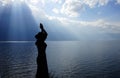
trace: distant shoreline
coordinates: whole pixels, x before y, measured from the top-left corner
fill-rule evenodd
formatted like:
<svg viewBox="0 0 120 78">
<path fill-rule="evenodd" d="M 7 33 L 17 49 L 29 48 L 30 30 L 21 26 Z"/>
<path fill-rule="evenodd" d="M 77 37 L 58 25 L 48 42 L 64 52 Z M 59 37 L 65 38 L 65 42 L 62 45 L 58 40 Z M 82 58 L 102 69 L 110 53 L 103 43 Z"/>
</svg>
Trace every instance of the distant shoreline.
<svg viewBox="0 0 120 78">
<path fill-rule="evenodd" d="M 100 42 L 103 41 L 101 42 L 108 41 L 106 42 L 116 41 L 120 41 L 120 40 L 79 40 L 73 41 L 75 40 L 71 41 L 54 41 L 50 40 L 52 41 L 47 40 L 46 42 L 53 42 L 51 43 L 57 42 L 61 43 L 66 42 L 87 42 L 85 43 L 90 42 Z M 35 41 L 0 41 L 0 43 L 35 43 Z"/>
<path fill-rule="evenodd" d="M 29 43 L 34 42 L 36 41 L 0 41 L 0 43 Z"/>
</svg>

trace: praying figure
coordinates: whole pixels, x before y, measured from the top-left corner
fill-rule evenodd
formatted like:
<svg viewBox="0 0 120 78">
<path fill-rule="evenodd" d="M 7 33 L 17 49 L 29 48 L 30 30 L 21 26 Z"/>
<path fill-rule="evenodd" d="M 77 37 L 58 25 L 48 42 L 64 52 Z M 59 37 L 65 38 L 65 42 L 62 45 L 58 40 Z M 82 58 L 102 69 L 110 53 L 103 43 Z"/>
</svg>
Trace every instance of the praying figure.
<svg viewBox="0 0 120 78">
<path fill-rule="evenodd" d="M 48 34 L 47 33 L 44 28 L 43 26 L 44 25 L 40 23 L 40 26 L 41 32 L 40 32 L 36 35 L 35 36 L 35 37 L 37 40 L 35 44 L 36 44 L 38 50 L 37 63 L 37 69 L 36 78 L 49 78 L 48 69 L 46 55 L 46 50 L 47 44 L 45 42 L 46 39 Z"/>
</svg>

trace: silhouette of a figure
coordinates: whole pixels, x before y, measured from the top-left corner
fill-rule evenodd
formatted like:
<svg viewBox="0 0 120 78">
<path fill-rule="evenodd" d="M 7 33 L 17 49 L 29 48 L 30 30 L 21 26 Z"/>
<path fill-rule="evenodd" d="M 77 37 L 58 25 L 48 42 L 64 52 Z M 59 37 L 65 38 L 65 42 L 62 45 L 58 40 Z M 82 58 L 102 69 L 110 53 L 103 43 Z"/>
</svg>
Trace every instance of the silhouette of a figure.
<svg viewBox="0 0 120 78">
<path fill-rule="evenodd" d="M 37 40 L 35 44 L 36 44 L 38 50 L 37 63 L 37 69 L 36 78 L 49 78 L 48 71 L 47 61 L 46 57 L 46 53 L 45 53 L 47 45 L 45 42 L 46 39 L 48 34 L 47 33 L 44 28 L 42 24 L 40 22 L 40 26 L 41 32 L 38 33 L 35 37 Z"/>
</svg>

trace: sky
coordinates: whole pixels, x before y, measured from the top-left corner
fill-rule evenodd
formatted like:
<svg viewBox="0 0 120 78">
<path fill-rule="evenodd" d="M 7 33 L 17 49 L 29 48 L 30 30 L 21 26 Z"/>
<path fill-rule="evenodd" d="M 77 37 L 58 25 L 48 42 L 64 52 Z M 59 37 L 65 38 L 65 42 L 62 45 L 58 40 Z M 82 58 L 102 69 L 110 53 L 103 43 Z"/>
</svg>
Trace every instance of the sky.
<svg viewBox="0 0 120 78">
<path fill-rule="evenodd" d="M 117 40 L 115 39 L 119 40 L 120 38 L 120 0 L 0 0 L 0 37 L 1 35 L 0 40 L 3 41 L 18 40 L 26 41 L 26 40 L 30 41 L 35 40 L 34 35 L 41 30 L 39 30 L 39 25 L 40 21 L 44 26 L 49 35 L 48 36 L 47 40 L 68 40 L 66 41 L 73 40 Z"/>
</svg>

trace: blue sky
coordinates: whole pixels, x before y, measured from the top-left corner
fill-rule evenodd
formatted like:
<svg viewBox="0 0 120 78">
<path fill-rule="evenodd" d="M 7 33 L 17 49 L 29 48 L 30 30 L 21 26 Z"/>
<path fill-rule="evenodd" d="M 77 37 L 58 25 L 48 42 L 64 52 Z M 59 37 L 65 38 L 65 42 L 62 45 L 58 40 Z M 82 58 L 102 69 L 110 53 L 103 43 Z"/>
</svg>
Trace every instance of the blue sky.
<svg viewBox="0 0 120 78">
<path fill-rule="evenodd" d="M 1 38 L 0 40 L 34 40 L 34 37 L 35 33 L 39 31 L 39 24 L 41 21 L 44 25 L 49 34 L 48 39 L 49 40 L 90 40 L 101 40 L 116 39 L 120 39 L 120 0 L 0 0 L 0 21 L 1 25 L 0 26 L 1 30 L 0 34 Z M 34 26 L 34 27 L 31 26 L 35 25 Z M 9 21 L 8 19 L 9 16 Z M 6 29 L 7 27 L 7 31 Z"/>
</svg>

